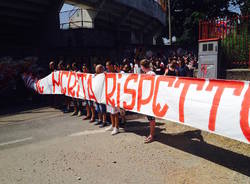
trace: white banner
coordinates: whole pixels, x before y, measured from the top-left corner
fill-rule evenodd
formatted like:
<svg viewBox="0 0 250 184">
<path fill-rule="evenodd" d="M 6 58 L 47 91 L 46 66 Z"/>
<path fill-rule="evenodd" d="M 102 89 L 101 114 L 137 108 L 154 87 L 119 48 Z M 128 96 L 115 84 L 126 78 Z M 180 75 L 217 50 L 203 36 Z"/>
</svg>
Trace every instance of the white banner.
<svg viewBox="0 0 250 184">
<path fill-rule="evenodd" d="M 162 76 L 108 73 L 96 75 L 75 72 L 61 71 L 57 71 L 29 86 L 41 94 L 63 94 L 71 97 L 91 100 L 96 102 L 123 108 L 127 110 L 168 120 L 188 125 L 192 127 L 207 131 L 241 141 L 250 144 L 250 138 L 249 114 L 250 102 L 250 87 L 249 82 L 243 81 L 211 80 Z"/>
</svg>

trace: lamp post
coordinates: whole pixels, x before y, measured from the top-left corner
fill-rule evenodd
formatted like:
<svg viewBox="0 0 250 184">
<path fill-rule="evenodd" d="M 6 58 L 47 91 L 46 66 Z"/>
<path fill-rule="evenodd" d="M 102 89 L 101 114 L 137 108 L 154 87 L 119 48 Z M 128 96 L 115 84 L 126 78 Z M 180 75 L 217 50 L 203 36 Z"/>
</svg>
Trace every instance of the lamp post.
<svg viewBox="0 0 250 184">
<path fill-rule="evenodd" d="M 172 45 L 172 39 L 171 26 L 171 10 L 170 12 L 171 9 L 170 0 L 168 0 L 168 15 L 169 29 L 169 39 L 170 43 L 169 41 L 170 45 Z"/>
</svg>

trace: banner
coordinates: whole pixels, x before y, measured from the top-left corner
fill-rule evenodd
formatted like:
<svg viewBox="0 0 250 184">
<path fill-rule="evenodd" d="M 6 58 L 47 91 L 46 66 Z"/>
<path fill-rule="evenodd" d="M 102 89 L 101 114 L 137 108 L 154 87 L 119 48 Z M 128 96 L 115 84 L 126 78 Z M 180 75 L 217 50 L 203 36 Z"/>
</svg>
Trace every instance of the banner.
<svg viewBox="0 0 250 184">
<path fill-rule="evenodd" d="M 126 109 L 127 110 L 147 115 L 188 125 L 192 127 L 207 131 L 250 144 L 249 108 L 250 108 L 250 83 L 245 81 L 210 80 L 206 79 L 182 78 L 166 76 L 161 76 L 130 74 L 107 73 L 95 75 L 83 73 L 64 71 L 57 71 L 44 78 L 35 82 L 29 86 L 41 94 L 63 94 L 75 98 L 86 99 L 101 103 Z"/>
</svg>

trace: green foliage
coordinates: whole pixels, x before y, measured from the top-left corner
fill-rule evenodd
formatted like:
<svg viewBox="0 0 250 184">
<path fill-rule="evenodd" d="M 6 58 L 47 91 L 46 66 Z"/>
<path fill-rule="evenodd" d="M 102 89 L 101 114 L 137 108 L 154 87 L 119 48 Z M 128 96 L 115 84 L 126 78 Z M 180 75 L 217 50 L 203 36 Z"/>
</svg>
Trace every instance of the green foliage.
<svg viewBox="0 0 250 184">
<path fill-rule="evenodd" d="M 181 0 L 171 0 L 171 10 L 172 34 L 176 36 L 177 38 L 177 42 L 181 44 L 197 44 L 198 40 L 199 26 L 199 20 L 202 19 L 208 19 L 215 18 L 220 16 L 224 16 L 231 15 L 233 14 L 228 10 L 231 0 L 185 0 L 187 1 Z"/>
<path fill-rule="evenodd" d="M 242 30 L 241 34 L 237 34 L 236 32 L 230 34 L 225 37 L 221 44 L 222 45 L 223 57 L 226 62 L 227 62 L 229 68 L 230 67 L 235 67 L 239 68 L 239 67 L 243 68 L 248 67 L 249 49 L 249 43 L 250 35 L 249 35 L 247 27 L 246 27 Z M 246 35 L 248 35 L 248 38 L 246 38 Z M 243 34 L 244 36 L 241 35 Z"/>
</svg>

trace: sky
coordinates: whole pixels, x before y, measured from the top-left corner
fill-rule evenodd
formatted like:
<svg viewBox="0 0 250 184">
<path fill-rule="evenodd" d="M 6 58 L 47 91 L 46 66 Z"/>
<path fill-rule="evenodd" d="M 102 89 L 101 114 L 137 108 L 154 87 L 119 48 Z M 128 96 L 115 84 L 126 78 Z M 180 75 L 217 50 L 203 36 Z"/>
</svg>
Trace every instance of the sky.
<svg viewBox="0 0 250 184">
<path fill-rule="evenodd" d="M 240 14 L 240 10 L 239 6 L 234 6 L 231 4 L 229 8 L 230 11 L 235 12 L 239 14 Z"/>
<path fill-rule="evenodd" d="M 62 8 L 61 11 L 66 11 L 71 10 L 75 7 L 71 5 L 65 3 Z"/>
</svg>

